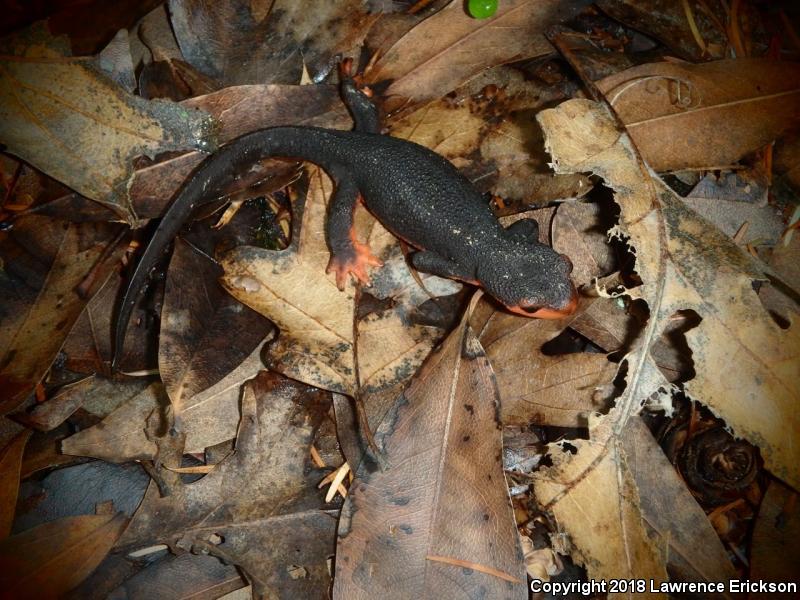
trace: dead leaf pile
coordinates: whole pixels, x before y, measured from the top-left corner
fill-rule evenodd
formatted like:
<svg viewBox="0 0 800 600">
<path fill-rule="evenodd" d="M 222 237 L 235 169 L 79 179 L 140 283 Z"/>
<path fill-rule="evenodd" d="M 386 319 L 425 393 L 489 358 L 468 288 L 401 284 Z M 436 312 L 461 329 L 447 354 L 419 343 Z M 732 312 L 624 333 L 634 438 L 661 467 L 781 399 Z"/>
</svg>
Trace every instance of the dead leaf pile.
<svg viewBox="0 0 800 600">
<path fill-rule="evenodd" d="M 42 3 L 8 7 L 0 48 L 0 424 L 0 598 L 529 598 L 531 579 L 567 586 L 590 580 L 634 582 L 607 595 L 637 597 L 664 583 L 796 580 L 800 352 L 797 171 L 800 164 L 800 32 L 793 3 L 740 1 L 502 0 L 489 18 L 472 18 L 463 2 L 196 1 L 90 1 L 56 10 Z M 113 327 L 130 270 L 172 197 L 216 146 L 266 126 L 297 125 L 348 130 L 353 125 L 337 91 L 337 63 L 349 56 L 381 112 L 383 133 L 424 145 L 450 160 L 484 196 L 505 227 L 522 218 L 537 220 L 539 239 L 570 258 L 581 298 L 574 314 L 558 320 L 535 320 L 507 312 L 467 284 L 413 271 L 404 245 L 359 204 L 354 235 L 382 260 L 367 286 L 349 280 L 342 292 L 327 267 L 326 214 L 335 185 L 321 167 L 278 156 L 254 164 L 197 210 L 135 307 L 118 373 L 111 370 Z"/>
</svg>

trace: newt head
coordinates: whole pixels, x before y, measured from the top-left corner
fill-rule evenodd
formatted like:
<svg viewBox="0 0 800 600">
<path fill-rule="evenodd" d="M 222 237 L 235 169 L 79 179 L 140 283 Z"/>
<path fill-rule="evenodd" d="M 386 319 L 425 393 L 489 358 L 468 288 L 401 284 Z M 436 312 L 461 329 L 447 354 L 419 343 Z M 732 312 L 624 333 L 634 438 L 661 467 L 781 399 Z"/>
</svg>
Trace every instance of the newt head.
<svg viewBox="0 0 800 600">
<path fill-rule="evenodd" d="M 529 317 L 548 319 L 559 319 L 570 315 L 575 312 L 578 304 L 578 295 L 570 276 L 572 264 L 567 257 L 542 244 L 536 243 L 532 247 L 516 245 L 506 248 L 497 253 L 479 267 L 477 274 L 478 283 L 491 295 L 513 313 Z"/>
</svg>

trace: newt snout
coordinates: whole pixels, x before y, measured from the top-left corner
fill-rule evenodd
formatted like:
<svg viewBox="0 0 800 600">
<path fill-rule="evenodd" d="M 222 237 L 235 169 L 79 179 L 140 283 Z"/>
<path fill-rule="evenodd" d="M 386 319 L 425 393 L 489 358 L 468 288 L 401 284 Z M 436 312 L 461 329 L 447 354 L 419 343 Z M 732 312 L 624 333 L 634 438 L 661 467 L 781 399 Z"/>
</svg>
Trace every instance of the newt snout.
<svg viewBox="0 0 800 600">
<path fill-rule="evenodd" d="M 571 287 L 571 293 L 566 303 L 560 307 L 552 307 L 537 305 L 527 306 L 523 305 L 517 306 L 511 306 L 505 305 L 509 311 L 528 317 L 543 319 L 560 319 L 572 315 L 577 309 L 579 298 L 576 288 L 573 284 Z"/>
</svg>

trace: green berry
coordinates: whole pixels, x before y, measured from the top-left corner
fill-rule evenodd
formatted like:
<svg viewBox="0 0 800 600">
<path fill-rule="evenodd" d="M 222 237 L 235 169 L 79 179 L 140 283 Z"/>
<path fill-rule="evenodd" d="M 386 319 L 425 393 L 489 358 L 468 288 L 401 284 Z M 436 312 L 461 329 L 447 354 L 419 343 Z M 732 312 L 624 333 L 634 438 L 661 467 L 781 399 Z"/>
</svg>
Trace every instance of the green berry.
<svg viewBox="0 0 800 600">
<path fill-rule="evenodd" d="M 468 11 L 473 18 L 480 19 L 484 19 L 494 15 L 498 6 L 498 0 L 468 0 Z"/>
</svg>

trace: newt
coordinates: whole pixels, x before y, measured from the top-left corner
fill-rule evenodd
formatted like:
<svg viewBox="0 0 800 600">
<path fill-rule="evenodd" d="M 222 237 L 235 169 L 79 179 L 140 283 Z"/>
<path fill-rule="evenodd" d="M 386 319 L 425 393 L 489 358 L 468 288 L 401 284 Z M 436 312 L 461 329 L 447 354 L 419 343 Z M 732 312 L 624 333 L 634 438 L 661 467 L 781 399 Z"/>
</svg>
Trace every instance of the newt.
<svg viewBox="0 0 800 600">
<path fill-rule="evenodd" d="M 268 156 L 310 161 L 324 169 L 336 186 L 329 207 L 325 231 L 331 259 L 326 271 L 335 273 L 338 288 L 343 290 L 349 275 L 368 285 L 368 267 L 382 264 L 355 236 L 353 224 L 355 206 L 359 200 L 393 234 L 415 250 L 409 260 L 416 270 L 480 286 L 513 313 L 540 318 L 561 318 L 575 311 L 578 296 L 569 276 L 573 267 L 567 257 L 538 242 L 538 225 L 535 219 L 522 219 L 506 228 L 501 226 L 483 195 L 447 159 L 416 143 L 381 134 L 377 107 L 350 76 L 348 63 L 343 63 L 340 92 L 356 126 L 350 131 L 301 126 L 278 126 L 255 131 L 236 138 L 205 160 L 177 194 L 134 270 L 121 304 L 115 330 L 113 369 L 121 357 L 125 334 L 135 303 L 146 288 L 150 273 L 175 236 L 199 205 L 215 200 L 215 192 L 232 182 L 241 170 Z"/>
</svg>

